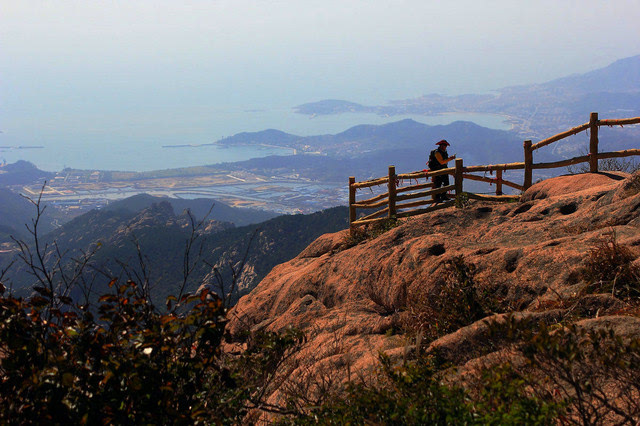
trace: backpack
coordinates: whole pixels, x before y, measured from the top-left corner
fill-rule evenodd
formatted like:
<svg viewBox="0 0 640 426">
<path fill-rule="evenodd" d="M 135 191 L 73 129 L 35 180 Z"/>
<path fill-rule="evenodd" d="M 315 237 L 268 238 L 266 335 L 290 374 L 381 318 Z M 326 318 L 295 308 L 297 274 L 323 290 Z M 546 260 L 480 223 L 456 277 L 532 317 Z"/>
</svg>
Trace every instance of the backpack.
<svg viewBox="0 0 640 426">
<path fill-rule="evenodd" d="M 442 167 L 441 166 L 435 156 L 437 149 L 435 149 L 430 152 L 429 158 L 427 164 L 430 170 L 437 170 Z"/>
</svg>

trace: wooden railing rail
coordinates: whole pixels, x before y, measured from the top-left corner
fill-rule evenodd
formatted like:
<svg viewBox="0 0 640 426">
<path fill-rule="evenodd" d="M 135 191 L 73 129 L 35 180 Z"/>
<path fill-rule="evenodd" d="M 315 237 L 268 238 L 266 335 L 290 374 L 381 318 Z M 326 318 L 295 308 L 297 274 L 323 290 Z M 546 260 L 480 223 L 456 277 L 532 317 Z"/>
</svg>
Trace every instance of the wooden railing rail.
<svg viewBox="0 0 640 426">
<path fill-rule="evenodd" d="M 455 167 L 434 171 L 426 170 L 400 174 L 396 174 L 395 166 L 389 166 L 388 176 L 360 182 L 356 182 L 354 177 L 349 177 L 349 220 L 351 232 L 356 226 L 371 224 L 394 218 L 408 217 L 446 208 L 456 204 L 453 200 L 440 203 L 434 202 L 434 196 L 444 193 L 454 192 L 456 199 L 463 193 L 463 183 L 465 179 L 489 183 L 496 185 L 495 195 L 464 193 L 471 199 L 490 201 L 509 201 L 518 199 L 520 195 L 502 195 L 503 185 L 525 192 L 532 184 L 532 170 L 564 167 L 581 163 L 589 163 L 590 172 L 598 172 L 598 160 L 632 156 L 640 156 L 640 149 L 630 149 L 612 152 L 598 152 L 599 135 L 599 126 L 617 126 L 640 124 L 640 117 L 598 120 L 598 113 L 592 112 L 588 122 L 580 125 L 533 144 L 530 140 L 524 141 L 524 162 L 520 162 L 464 167 L 462 159 L 455 159 Z M 590 131 L 589 154 L 555 162 L 533 163 L 533 151 L 586 130 Z M 364 200 L 356 201 L 356 190 L 369 187 L 387 185 L 387 191 Z M 503 172 L 509 170 L 521 170 L 524 169 L 524 181 L 522 185 L 503 179 Z M 435 189 L 429 178 L 448 174 L 454 177 L 454 184 Z M 356 209 L 365 209 L 382 208 L 377 211 L 358 219 Z M 496 172 L 496 178 L 474 175 L 470 173 Z M 404 180 L 416 181 L 415 185 L 403 186 Z M 419 179 L 426 178 L 426 183 L 419 183 Z M 416 209 L 426 205 L 430 207 Z"/>
<path fill-rule="evenodd" d="M 432 182 L 428 182 L 428 183 L 412 185 L 412 186 L 403 187 L 401 186 L 396 189 L 396 193 L 400 193 L 414 190 L 418 190 L 428 188 L 433 188 L 434 184 Z"/>
<path fill-rule="evenodd" d="M 385 198 L 388 197 L 388 192 L 386 192 L 365 200 L 360 200 L 360 201 L 356 203 L 357 207 L 364 207 L 368 205 L 373 206 L 378 203 L 375 202 Z"/>
<path fill-rule="evenodd" d="M 433 177 L 448 174 L 452 174 L 455 172 L 455 168 L 448 168 L 435 171 L 422 171 L 403 174 L 398 174 L 396 177 L 399 179 L 413 179 L 427 177 Z"/>
<path fill-rule="evenodd" d="M 618 119 L 609 119 L 599 120 L 599 125 L 602 126 L 604 125 L 609 126 L 614 126 L 618 125 L 620 126 L 634 124 L 640 124 L 640 117 L 632 117 L 634 118 Z"/>
<path fill-rule="evenodd" d="M 501 175 L 502 170 L 498 170 L 496 179 L 491 178 L 469 174 L 463 174 L 463 178 L 465 179 L 484 182 L 489 183 L 494 183 L 497 185 L 503 185 L 511 187 L 518 190 L 523 191 L 524 187 L 521 185 L 502 179 Z M 495 192 L 500 192 L 498 195 L 502 192 L 501 188 L 497 188 Z"/>
<path fill-rule="evenodd" d="M 358 189 L 359 188 L 364 188 L 368 187 L 377 186 L 388 182 L 388 177 L 383 177 L 385 178 L 380 178 L 367 181 L 360 182 L 356 182 L 353 184 L 354 188 Z"/>
<path fill-rule="evenodd" d="M 543 140 L 533 145 L 532 146 L 532 150 L 536 150 L 557 141 L 576 134 L 585 130 L 589 128 L 589 123 L 585 123 L 581 125 L 568 130 Z"/>
<path fill-rule="evenodd" d="M 515 163 L 510 163 L 491 165 L 471 166 L 465 167 L 465 172 L 490 172 L 500 170 L 511 170 L 524 169 L 526 163 L 522 162 Z"/>
</svg>

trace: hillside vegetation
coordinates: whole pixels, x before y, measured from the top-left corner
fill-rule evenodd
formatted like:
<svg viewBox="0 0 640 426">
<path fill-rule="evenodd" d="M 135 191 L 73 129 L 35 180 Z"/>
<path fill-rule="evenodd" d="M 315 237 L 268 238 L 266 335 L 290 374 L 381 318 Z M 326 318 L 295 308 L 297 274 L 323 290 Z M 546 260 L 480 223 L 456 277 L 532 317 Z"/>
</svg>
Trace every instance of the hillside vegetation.
<svg viewBox="0 0 640 426">
<path fill-rule="evenodd" d="M 34 207 L 29 201 L 18 194 L 4 188 L 0 188 L 0 243 L 11 242 L 13 237 L 18 238 L 26 238 L 29 234 L 25 226 L 30 223 L 34 216 Z M 42 222 L 42 227 L 44 233 L 50 231 L 54 228 L 53 223 L 56 217 L 55 212 L 48 211 L 43 215 Z"/>
<path fill-rule="evenodd" d="M 55 248 L 69 261 L 91 252 L 90 270 L 85 273 L 87 279 L 97 274 L 104 277 L 95 284 L 94 293 L 99 294 L 106 290 L 107 277 L 126 277 L 139 282 L 143 280 L 151 283 L 154 302 L 160 304 L 184 282 L 185 245 L 192 244 L 192 269 L 188 276 L 187 290 L 193 291 L 204 283 L 215 284 L 217 280 L 213 268 L 217 269 L 221 279 L 229 286 L 235 272 L 239 274 L 236 278 L 236 291 L 241 294 L 250 291 L 276 265 L 291 259 L 318 236 L 344 228 L 347 215 L 345 207 L 339 207 L 308 215 L 283 215 L 258 224 L 235 227 L 232 223 L 206 219 L 204 210 L 197 212 L 199 219 L 189 211 L 181 211 L 177 215 L 169 202 L 161 201 L 139 211 L 134 210 L 157 197 L 139 196 L 116 203 L 107 209 L 91 211 L 74 219 L 52 232 L 41 237 L 41 243 Z M 6 273 L 6 282 L 20 294 L 32 292 L 33 276 L 25 266 L 18 263 Z M 58 259 L 50 252 L 48 258 L 50 266 Z M 12 257 L 4 255 L 0 267 L 8 263 Z M 26 236 L 23 241 L 32 244 Z"/>
<path fill-rule="evenodd" d="M 134 196 L 112 202 L 107 205 L 103 210 L 107 211 L 118 210 L 127 210 L 133 212 L 139 212 L 144 209 L 161 202 L 165 202 L 169 203 L 175 212 L 182 212 L 188 210 L 191 212 L 196 220 L 206 219 L 232 223 L 236 226 L 242 226 L 264 222 L 277 216 L 276 213 L 254 209 L 242 208 L 235 208 L 227 205 L 219 201 L 206 198 L 186 199 L 153 196 L 146 194 L 139 194 Z"/>
</svg>

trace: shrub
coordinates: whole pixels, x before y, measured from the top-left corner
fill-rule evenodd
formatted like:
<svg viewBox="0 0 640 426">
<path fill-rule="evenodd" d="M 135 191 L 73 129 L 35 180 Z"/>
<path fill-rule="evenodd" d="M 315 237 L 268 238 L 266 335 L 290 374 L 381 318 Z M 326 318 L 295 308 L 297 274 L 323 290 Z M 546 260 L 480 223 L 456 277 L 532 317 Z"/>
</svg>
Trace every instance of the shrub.
<svg viewBox="0 0 640 426">
<path fill-rule="evenodd" d="M 445 278 L 443 283 L 437 284 L 433 292 L 426 292 L 421 289 L 414 289 L 408 297 L 408 312 L 407 329 L 414 333 L 423 333 L 426 343 L 485 317 L 497 307 L 497 300 L 489 294 L 480 290 L 475 281 L 476 270 L 474 265 L 465 262 L 463 256 L 458 256 L 445 262 L 444 267 Z"/>
<path fill-rule="evenodd" d="M 531 391 L 532 375 L 519 372 L 508 362 L 495 367 L 482 370 L 480 374 L 481 384 L 471 391 L 471 402 L 467 403 L 474 416 L 474 423 L 478 424 L 511 425 L 545 425 L 552 424 L 565 413 L 566 405 L 565 401 L 558 401 L 548 394 L 540 395 Z"/>
<path fill-rule="evenodd" d="M 491 330 L 496 335 L 510 338 L 526 361 L 517 371 L 528 371 L 530 393 L 541 399 L 553 399 L 566 407 L 563 424 L 637 424 L 640 414 L 640 371 L 637 367 L 640 363 L 640 338 L 623 338 L 610 329 L 605 328 L 588 330 L 574 325 L 549 327 L 543 324 L 535 324 L 529 321 L 516 321 L 511 317 L 501 324 L 491 324 Z"/>
<path fill-rule="evenodd" d="M 321 406 L 311 410 L 310 414 L 286 420 L 287 423 L 297 424 L 425 424 L 464 423 L 471 419 L 470 413 L 464 409 L 464 392 L 459 388 L 442 385 L 436 377 L 438 369 L 431 359 L 423 359 L 422 363 L 406 365 L 401 368 L 394 368 L 389 358 L 381 354 L 381 369 L 386 381 L 386 386 L 367 386 L 363 384 L 349 384 L 344 393 L 333 398 Z"/>
<path fill-rule="evenodd" d="M 527 381 L 507 367 L 483 373 L 484 386 L 475 396 L 461 386 L 443 383 L 442 376 L 447 371 L 447 366 L 439 363 L 434 356 L 419 358 L 416 362 L 394 367 L 388 357 L 381 356 L 382 373 L 386 381 L 384 386 L 368 386 L 361 384 L 350 384 L 343 394 L 314 409 L 307 415 L 285 421 L 294 424 L 483 424 L 523 424 L 544 425 L 552 423 L 562 412 L 562 405 L 548 399 L 542 399 L 532 395 L 527 390 Z"/>
<path fill-rule="evenodd" d="M 369 239 L 374 239 L 388 231 L 398 226 L 399 224 L 398 219 L 392 218 L 369 225 L 355 227 L 345 238 L 344 244 L 345 248 L 349 248 Z"/>
<path fill-rule="evenodd" d="M 615 233 L 611 232 L 607 238 L 597 241 L 593 247 L 589 250 L 583 275 L 589 285 L 588 290 L 592 292 L 606 292 L 622 299 L 627 299 L 640 296 L 640 266 L 633 264 L 636 257 L 629 248 L 621 245 L 617 242 Z"/>
<path fill-rule="evenodd" d="M 369 299 L 374 302 L 380 315 L 386 316 L 405 310 L 408 302 L 407 283 L 401 283 L 396 292 L 391 291 L 391 289 L 381 286 L 376 282 L 369 280 L 364 285 L 364 289 Z"/>
<path fill-rule="evenodd" d="M 633 159 L 615 158 L 606 159 L 598 160 L 598 171 L 602 172 L 607 171 L 619 171 L 629 173 L 633 173 L 640 170 L 640 162 Z M 567 171 L 571 174 L 590 173 L 590 167 L 588 163 L 581 163 L 576 165 L 567 167 Z"/>
<path fill-rule="evenodd" d="M 235 359 L 225 357 L 220 347 L 225 330 L 225 308 L 220 298 L 206 290 L 197 295 L 185 295 L 180 299 L 168 298 L 168 312 L 160 313 L 139 292 L 135 283 L 130 281 L 120 285 L 114 280 L 109 284 L 114 291 L 100 297 L 96 311 L 92 311 L 63 298 L 59 307 L 51 307 L 52 294 L 41 288 L 31 298 L 0 297 L 0 395 L 0 423 L 19 421 L 23 423 L 94 424 L 155 424 L 212 422 L 217 423 L 239 422 L 252 407 L 260 406 L 263 388 L 268 387 L 268 378 L 288 350 L 300 342 L 300 335 L 266 335 L 246 353 Z"/>
<path fill-rule="evenodd" d="M 310 407 L 309 413 L 282 421 L 291 424 L 527 424 L 537 425 L 560 424 L 598 425 L 603 424 L 637 424 L 640 414 L 640 368 L 640 338 L 622 338 L 609 329 L 589 330 L 572 325 L 567 327 L 550 327 L 528 320 L 517 320 L 511 315 L 503 322 L 489 324 L 492 335 L 512 343 L 511 359 L 496 365 L 478 365 L 477 380 L 464 376 L 465 385 L 456 384 L 461 377 L 450 367 L 438 361 L 437 354 L 423 355 L 414 361 L 395 367 L 387 356 L 380 355 L 382 379 L 378 385 L 349 384 L 343 394 L 334 396 L 319 407 Z"/>
<path fill-rule="evenodd" d="M 460 209 L 464 209 L 470 207 L 471 204 L 468 192 L 462 192 L 456 196 L 455 199 L 455 207 Z"/>
</svg>

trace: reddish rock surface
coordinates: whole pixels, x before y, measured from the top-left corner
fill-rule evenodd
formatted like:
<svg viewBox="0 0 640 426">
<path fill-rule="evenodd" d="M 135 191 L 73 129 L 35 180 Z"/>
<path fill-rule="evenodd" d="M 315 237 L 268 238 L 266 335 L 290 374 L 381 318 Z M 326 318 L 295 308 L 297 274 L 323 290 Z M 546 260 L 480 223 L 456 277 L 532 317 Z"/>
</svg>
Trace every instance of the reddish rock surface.
<svg viewBox="0 0 640 426">
<path fill-rule="evenodd" d="M 307 332 L 308 343 L 292 374 L 304 375 L 308 371 L 318 371 L 330 364 L 335 374 L 368 377 L 371 370 L 377 366 L 378 352 L 383 351 L 393 356 L 403 357 L 409 347 L 402 329 L 404 315 L 401 311 L 407 296 L 430 291 L 444 279 L 445 261 L 461 256 L 476 267 L 476 282 L 501 300 L 504 310 L 541 318 L 548 322 L 559 321 L 566 312 L 557 308 L 558 300 L 575 297 L 583 286 L 582 270 L 589 252 L 598 241 L 614 238 L 620 245 L 628 247 L 640 263 L 640 174 L 601 173 L 563 176 L 537 183 L 524 193 L 520 202 L 503 204 L 473 201 L 463 208 L 451 208 L 405 220 L 398 226 L 377 237 L 346 248 L 347 231 L 322 236 L 291 261 L 278 266 L 248 295 L 242 298 L 232 312 L 229 330 L 236 334 L 245 329 L 283 330 L 287 327 L 295 327 Z M 430 348 L 441 347 L 451 361 L 461 364 L 473 359 L 478 346 L 487 339 L 482 320 L 434 341 Z M 593 323 L 584 322 L 589 326 L 607 321 L 620 329 L 634 330 L 638 320 L 634 318 L 610 316 L 624 307 L 624 302 L 607 295 L 590 295 L 579 298 L 575 308 Z"/>
</svg>

